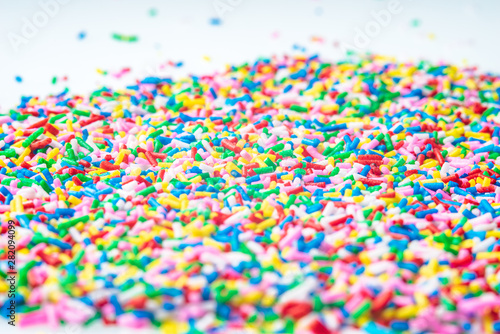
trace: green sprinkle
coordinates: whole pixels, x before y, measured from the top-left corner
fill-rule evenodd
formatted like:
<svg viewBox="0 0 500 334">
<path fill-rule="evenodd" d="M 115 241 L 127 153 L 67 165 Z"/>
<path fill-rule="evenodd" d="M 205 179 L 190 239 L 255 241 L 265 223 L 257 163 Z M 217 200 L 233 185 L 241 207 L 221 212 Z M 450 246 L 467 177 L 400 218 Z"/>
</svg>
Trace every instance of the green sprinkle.
<svg viewBox="0 0 500 334">
<path fill-rule="evenodd" d="M 112 38 L 118 41 L 127 42 L 136 42 L 138 41 L 138 37 L 134 35 L 125 35 L 116 33 L 112 33 Z"/>
<path fill-rule="evenodd" d="M 150 186 L 137 193 L 137 196 L 144 196 L 144 197 L 148 196 L 148 195 L 156 192 L 157 191 L 155 187 L 154 186 Z"/>
<path fill-rule="evenodd" d="M 27 138 L 22 144 L 23 147 L 25 148 L 31 145 L 31 143 L 35 140 L 41 135 L 43 134 L 44 130 L 44 128 L 40 128 L 37 130 L 27 137 Z"/>
<path fill-rule="evenodd" d="M 290 106 L 290 110 L 292 110 L 298 112 L 307 112 L 308 110 L 308 108 L 297 105 L 292 105 Z"/>
</svg>

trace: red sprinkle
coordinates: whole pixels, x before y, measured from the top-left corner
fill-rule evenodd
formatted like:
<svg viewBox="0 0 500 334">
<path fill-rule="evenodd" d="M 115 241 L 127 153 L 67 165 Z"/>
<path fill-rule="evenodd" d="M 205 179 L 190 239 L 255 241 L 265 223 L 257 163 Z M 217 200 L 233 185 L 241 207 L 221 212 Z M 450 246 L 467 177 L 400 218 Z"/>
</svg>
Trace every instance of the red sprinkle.
<svg viewBox="0 0 500 334">
<path fill-rule="evenodd" d="M 104 160 L 104 161 L 101 162 L 100 167 L 100 168 L 104 169 L 108 171 L 115 170 L 119 170 L 120 168 L 120 166 L 115 165 L 110 163 L 110 162 Z"/>
</svg>

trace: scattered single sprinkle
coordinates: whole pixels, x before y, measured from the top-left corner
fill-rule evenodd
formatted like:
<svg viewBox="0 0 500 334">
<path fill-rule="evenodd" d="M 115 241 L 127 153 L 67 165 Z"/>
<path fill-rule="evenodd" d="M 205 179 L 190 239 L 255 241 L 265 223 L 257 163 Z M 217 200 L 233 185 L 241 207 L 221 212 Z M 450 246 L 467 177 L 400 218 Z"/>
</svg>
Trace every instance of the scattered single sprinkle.
<svg viewBox="0 0 500 334">
<path fill-rule="evenodd" d="M 304 52 L 306 51 L 306 48 L 300 45 L 296 44 L 295 43 L 292 47 L 292 49 L 297 51 Z"/>
<path fill-rule="evenodd" d="M 138 37 L 134 35 L 125 35 L 116 33 L 112 33 L 112 38 L 118 41 L 127 42 L 136 42 L 138 41 Z"/>
<path fill-rule="evenodd" d="M 154 17 L 156 17 L 158 14 L 158 10 L 155 8 L 151 8 L 148 12 L 149 16 Z"/>
<path fill-rule="evenodd" d="M 16 82 L 21 83 L 23 80 L 21 76 L 16 76 L 15 78 Z"/>
<path fill-rule="evenodd" d="M 421 20 L 419 19 L 413 19 L 411 22 L 411 26 L 414 27 L 419 27 L 421 24 Z"/>
<path fill-rule="evenodd" d="M 78 35 L 78 39 L 81 40 L 85 39 L 87 34 L 86 33 L 85 31 L 81 31 Z"/>
<path fill-rule="evenodd" d="M 372 55 L 333 63 L 323 61 L 317 56 L 292 56 L 265 58 L 214 74 L 180 79 L 148 77 L 119 91 L 103 87 L 87 95 L 70 96 L 67 91 L 46 98 L 24 97 L 17 107 L 0 116 L 0 228 L 5 235 L 10 218 L 16 223 L 17 312 L 19 326 L 71 324 L 85 327 L 96 322 L 142 329 L 155 326 L 163 333 L 339 333 L 349 326 L 367 333 L 491 333 L 499 330 L 500 273 L 500 77 L 480 72 L 475 68 L 425 62 L 398 62 L 382 56 Z M 8 244 L 5 238 L 0 239 L 0 314 L 8 315 Z"/>
<path fill-rule="evenodd" d="M 111 73 L 112 76 L 119 79 L 125 75 L 131 72 L 131 69 L 127 67 L 126 67 L 114 73 Z"/>
<path fill-rule="evenodd" d="M 323 37 L 319 36 L 312 36 L 311 38 L 311 42 L 316 43 L 320 43 L 321 45 L 324 41 Z"/>
<path fill-rule="evenodd" d="M 108 75 L 108 71 L 107 71 L 100 69 L 96 69 L 97 73 L 104 76 Z"/>
<path fill-rule="evenodd" d="M 211 25 L 218 26 L 222 24 L 222 22 L 220 18 L 210 18 L 209 22 Z"/>
</svg>

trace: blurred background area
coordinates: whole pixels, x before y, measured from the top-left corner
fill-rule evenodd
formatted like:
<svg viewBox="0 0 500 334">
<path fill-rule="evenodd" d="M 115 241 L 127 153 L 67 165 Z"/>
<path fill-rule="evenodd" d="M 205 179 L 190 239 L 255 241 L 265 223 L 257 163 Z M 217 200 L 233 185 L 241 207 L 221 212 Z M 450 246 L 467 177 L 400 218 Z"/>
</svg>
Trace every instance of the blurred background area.
<svg viewBox="0 0 500 334">
<path fill-rule="evenodd" d="M 447 1 L 415 0 L 362 0 L 346 1 L 324 0 L 99 0 L 0 0 L 0 113 L 16 106 L 22 96 L 41 96 L 60 93 L 67 87 L 73 94 L 86 94 L 104 85 L 117 88 L 132 84 L 139 78 L 152 75 L 177 77 L 188 74 L 205 74 L 226 69 L 224 65 L 255 61 L 259 57 L 288 54 L 318 54 L 324 59 L 336 61 L 345 57 L 346 50 L 374 53 L 397 57 L 401 61 L 423 59 L 448 62 L 461 66 L 478 66 L 484 72 L 500 73 L 500 64 L 497 57 L 500 50 L 500 21 L 498 17 L 500 2 L 496 0 L 451 0 Z"/>
</svg>

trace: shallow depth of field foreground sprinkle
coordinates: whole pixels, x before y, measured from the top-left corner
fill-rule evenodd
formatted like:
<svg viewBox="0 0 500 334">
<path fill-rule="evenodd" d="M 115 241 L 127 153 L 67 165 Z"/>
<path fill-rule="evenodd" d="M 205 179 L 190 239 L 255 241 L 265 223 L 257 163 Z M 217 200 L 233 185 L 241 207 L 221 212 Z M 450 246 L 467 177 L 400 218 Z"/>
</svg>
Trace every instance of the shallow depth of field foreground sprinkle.
<svg viewBox="0 0 500 334">
<path fill-rule="evenodd" d="M 427 63 L 398 63 L 377 55 L 336 63 L 325 63 L 317 57 L 291 57 L 260 59 L 254 63 L 230 67 L 222 73 L 176 81 L 151 76 L 124 90 L 99 89 L 88 96 L 25 97 L 17 108 L 0 117 L 0 215 L 1 221 L 0 276 L 7 277 L 8 219 L 17 224 L 17 310 L 20 326 L 39 324 L 89 324 L 94 322 L 139 328 L 157 326 L 165 333 L 232 333 L 243 330 L 270 333 L 336 333 L 347 327 L 361 328 L 368 333 L 439 333 L 486 332 L 499 329 L 500 195 L 500 125 L 499 110 L 500 77 L 480 73 L 475 69 Z M 3 314 L 8 314 L 8 282 L 0 280 L 0 302 Z"/>
</svg>

